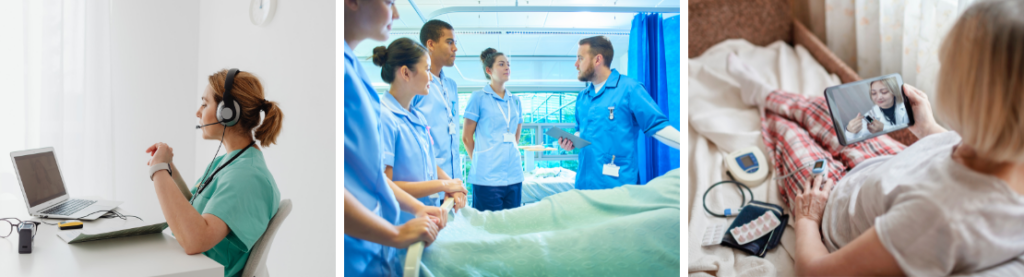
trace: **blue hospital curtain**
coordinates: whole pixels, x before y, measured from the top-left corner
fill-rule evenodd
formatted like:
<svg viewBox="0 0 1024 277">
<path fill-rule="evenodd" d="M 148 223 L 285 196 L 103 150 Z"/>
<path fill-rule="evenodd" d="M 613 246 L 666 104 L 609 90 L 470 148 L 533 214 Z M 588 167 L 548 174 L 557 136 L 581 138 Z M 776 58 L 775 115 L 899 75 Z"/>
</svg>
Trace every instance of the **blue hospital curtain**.
<svg viewBox="0 0 1024 277">
<path fill-rule="evenodd" d="M 679 88 L 680 64 L 679 15 L 664 19 L 660 13 L 638 13 L 633 19 L 630 33 L 628 59 L 628 76 L 642 83 L 663 114 L 667 116 L 672 126 L 680 130 L 680 93 Z M 653 138 L 640 133 L 638 137 L 638 158 L 641 183 L 647 183 L 652 179 L 680 166 L 680 151 L 665 145 Z"/>
</svg>

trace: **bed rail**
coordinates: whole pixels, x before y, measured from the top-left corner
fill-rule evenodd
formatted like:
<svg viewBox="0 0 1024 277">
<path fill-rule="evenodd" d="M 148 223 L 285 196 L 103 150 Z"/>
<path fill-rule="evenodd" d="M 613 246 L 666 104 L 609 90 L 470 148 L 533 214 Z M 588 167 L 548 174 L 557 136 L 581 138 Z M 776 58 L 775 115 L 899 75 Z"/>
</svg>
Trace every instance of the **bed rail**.
<svg viewBox="0 0 1024 277">
<path fill-rule="evenodd" d="M 404 266 L 404 276 L 411 277 L 419 277 L 419 265 L 422 258 L 422 253 L 425 246 L 424 242 L 420 241 L 413 244 L 408 249 Z M 440 207 L 444 213 L 448 213 L 454 206 L 454 198 L 447 198 Z"/>
</svg>

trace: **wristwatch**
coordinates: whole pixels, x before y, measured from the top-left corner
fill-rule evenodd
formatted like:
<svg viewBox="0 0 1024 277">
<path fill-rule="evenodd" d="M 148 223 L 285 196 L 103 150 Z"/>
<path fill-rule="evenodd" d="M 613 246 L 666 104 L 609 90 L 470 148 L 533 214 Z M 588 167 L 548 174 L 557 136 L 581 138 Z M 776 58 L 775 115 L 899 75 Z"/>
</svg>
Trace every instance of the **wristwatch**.
<svg viewBox="0 0 1024 277">
<path fill-rule="evenodd" d="M 157 172 L 161 170 L 166 170 L 169 174 L 169 175 L 173 176 L 173 173 L 168 163 L 159 163 L 151 166 L 149 170 L 149 174 L 152 181 L 153 179 L 153 175 Z"/>
</svg>

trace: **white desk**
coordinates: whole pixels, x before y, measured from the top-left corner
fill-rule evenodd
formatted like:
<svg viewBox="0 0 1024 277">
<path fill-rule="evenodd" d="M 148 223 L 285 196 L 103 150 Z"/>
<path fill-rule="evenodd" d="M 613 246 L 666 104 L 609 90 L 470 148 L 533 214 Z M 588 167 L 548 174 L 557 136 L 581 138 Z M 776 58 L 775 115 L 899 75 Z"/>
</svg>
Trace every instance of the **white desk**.
<svg viewBox="0 0 1024 277">
<path fill-rule="evenodd" d="M 212 276 L 223 276 L 224 269 L 222 265 L 202 254 L 188 255 L 171 235 L 169 227 L 164 233 L 71 244 L 67 244 L 55 234 L 62 231 L 55 225 L 39 225 L 34 241 L 31 254 L 18 254 L 19 235 L 14 232 L 7 238 L 0 239 L 0 270 L 3 276 Z M 21 220 L 38 220 L 40 219 L 28 216 L 22 195 L 0 194 L 0 218 L 15 217 Z M 114 218 L 91 221 L 84 221 L 84 229 L 122 226 L 129 222 L 139 222 L 133 217 L 128 221 Z M 60 220 L 46 218 L 46 222 L 56 223 Z"/>
</svg>

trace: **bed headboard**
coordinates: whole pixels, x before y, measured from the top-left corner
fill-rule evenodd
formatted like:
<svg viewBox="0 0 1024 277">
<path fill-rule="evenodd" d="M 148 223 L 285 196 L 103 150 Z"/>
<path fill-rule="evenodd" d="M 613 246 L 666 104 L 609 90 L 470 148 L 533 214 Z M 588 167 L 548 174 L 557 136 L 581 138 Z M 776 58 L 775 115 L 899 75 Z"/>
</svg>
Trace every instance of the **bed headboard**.
<svg viewBox="0 0 1024 277">
<path fill-rule="evenodd" d="M 860 79 L 856 72 L 837 57 L 809 30 L 791 15 L 790 0 L 690 0 L 688 5 L 689 11 L 689 52 L 689 58 L 697 57 L 709 48 L 727 39 L 742 38 L 756 45 L 765 46 L 776 41 L 781 40 L 791 45 L 803 45 L 827 71 L 837 74 L 843 83 L 853 82 Z"/>
<path fill-rule="evenodd" d="M 788 0 L 690 0 L 688 6 L 689 58 L 697 57 L 707 49 L 724 40 L 732 38 L 742 38 L 756 45 L 763 46 L 779 40 L 792 44 L 793 40 L 792 30 L 793 20 L 791 16 Z"/>
</svg>

